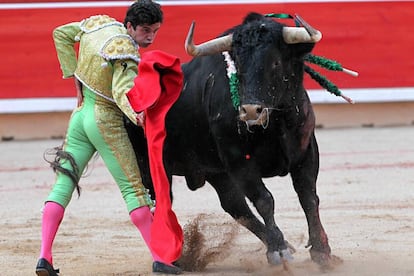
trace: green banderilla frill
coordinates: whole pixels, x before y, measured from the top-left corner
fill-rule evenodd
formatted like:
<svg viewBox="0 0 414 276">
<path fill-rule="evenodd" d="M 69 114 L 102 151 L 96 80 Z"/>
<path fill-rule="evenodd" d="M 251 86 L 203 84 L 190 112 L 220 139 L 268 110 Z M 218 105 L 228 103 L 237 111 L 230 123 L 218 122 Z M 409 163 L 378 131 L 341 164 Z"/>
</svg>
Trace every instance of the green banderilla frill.
<svg viewBox="0 0 414 276">
<path fill-rule="evenodd" d="M 232 73 L 230 77 L 229 82 L 230 88 L 231 98 L 233 105 L 236 110 L 239 108 L 240 104 L 240 99 L 238 94 L 239 80 L 236 73 Z"/>
<path fill-rule="evenodd" d="M 305 57 L 305 61 L 312 63 L 329 70 L 336 71 L 342 71 L 349 74 L 354 76 L 358 76 L 358 73 L 354 71 L 344 68 L 341 64 L 336 61 L 323 57 L 310 54 L 306 56 Z"/>
<path fill-rule="evenodd" d="M 339 96 L 343 98 L 348 102 L 350 103 L 354 103 L 354 101 L 350 98 L 342 94 L 342 93 L 335 84 L 334 84 L 325 77 L 321 75 L 321 74 L 314 70 L 310 67 L 306 65 L 304 67 L 305 72 L 309 74 L 311 78 L 317 82 L 320 86 L 324 88 L 329 92 L 337 96 Z"/>
</svg>

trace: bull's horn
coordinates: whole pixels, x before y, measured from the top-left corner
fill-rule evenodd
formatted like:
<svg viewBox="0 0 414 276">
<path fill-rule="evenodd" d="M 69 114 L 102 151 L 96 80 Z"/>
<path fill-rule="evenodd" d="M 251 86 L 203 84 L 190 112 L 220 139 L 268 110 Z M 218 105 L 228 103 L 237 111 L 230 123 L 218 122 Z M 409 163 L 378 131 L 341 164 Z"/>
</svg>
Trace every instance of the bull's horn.
<svg viewBox="0 0 414 276">
<path fill-rule="evenodd" d="M 321 38 L 322 36 L 320 32 L 316 34 L 312 35 L 309 34 L 305 28 L 301 27 L 284 27 L 283 30 L 283 36 L 284 40 L 287 44 L 306 43 L 314 43 L 318 42 Z"/>
<path fill-rule="evenodd" d="M 283 30 L 283 37 L 286 43 L 290 44 L 303 43 L 315 43 L 320 41 L 322 37 L 322 36 L 321 32 L 315 29 L 298 15 L 295 15 L 295 19 L 301 24 L 304 26 L 302 27 L 284 27 Z"/>
<path fill-rule="evenodd" d="M 198 45 L 194 45 L 193 38 L 195 24 L 194 20 L 190 27 L 185 43 L 185 49 L 188 54 L 192 56 L 201 56 L 210 55 L 221 52 L 225 51 L 229 51 L 231 48 L 232 38 L 232 34 L 222 37 L 216 38 Z"/>
</svg>

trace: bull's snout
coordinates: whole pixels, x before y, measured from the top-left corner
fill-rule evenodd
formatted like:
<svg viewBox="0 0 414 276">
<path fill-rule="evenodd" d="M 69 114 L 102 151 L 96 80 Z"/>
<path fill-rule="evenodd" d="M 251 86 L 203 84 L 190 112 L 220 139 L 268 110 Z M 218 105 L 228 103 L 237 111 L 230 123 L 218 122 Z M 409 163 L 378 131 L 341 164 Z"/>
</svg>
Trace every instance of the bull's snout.
<svg viewBox="0 0 414 276">
<path fill-rule="evenodd" d="M 239 116 L 240 120 L 246 122 L 248 126 L 259 125 L 263 126 L 267 126 L 268 122 L 268 109 L 263 107 L 262 105 L 256 104 L 245 104 L 240 107 Z"/>
</svg>

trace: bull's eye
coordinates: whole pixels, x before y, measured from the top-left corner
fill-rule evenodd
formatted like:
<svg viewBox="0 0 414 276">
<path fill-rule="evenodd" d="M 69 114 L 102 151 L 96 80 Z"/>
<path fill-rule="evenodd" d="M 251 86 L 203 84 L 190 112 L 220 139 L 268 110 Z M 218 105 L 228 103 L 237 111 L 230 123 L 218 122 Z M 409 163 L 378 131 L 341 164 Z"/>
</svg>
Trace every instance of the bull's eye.
<svg viewBox="0 0 414 276">
<path fill-rule="evenodd" d="M 280 66 L 280 62 L 281 61 L 278 60 L 274 61 L 272 65 L 272 69 L 276 69 Z"/>
</svg>

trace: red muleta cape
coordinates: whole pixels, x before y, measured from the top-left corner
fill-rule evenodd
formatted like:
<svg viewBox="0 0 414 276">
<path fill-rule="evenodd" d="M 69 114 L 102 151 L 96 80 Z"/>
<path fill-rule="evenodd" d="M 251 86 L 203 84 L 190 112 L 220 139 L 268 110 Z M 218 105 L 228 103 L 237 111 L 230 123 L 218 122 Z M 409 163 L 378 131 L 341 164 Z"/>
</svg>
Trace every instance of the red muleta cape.
<svg viewBox="0 0 414 276">
<path fill-rule="evenodd" d="M 155 50 L 144 53 L 138 66 L 138 75 L 134 81 L 134 87 L 126 94 L 133 109 L 137 112 L 145 111 L 145 129 L 148 145 L 151 177 L 153 181 L 156 198 L 156 207 L 151 232 L 151 248 L 164 262 L 171 263 L 175 261 L 181 256 L 183 241 L 183 230 L 179 224 L 176 216 L 172 209 L 170 195 L 170 185 L 163 164 L 163 146 L 166 134 L 165 127 L 165 118 L 168 111 L 179 96 L 182 88 L 183 80 L 183 75 L 180 64 L 180 60 L 176 57 L 158 50 Z"/>
</svg>

